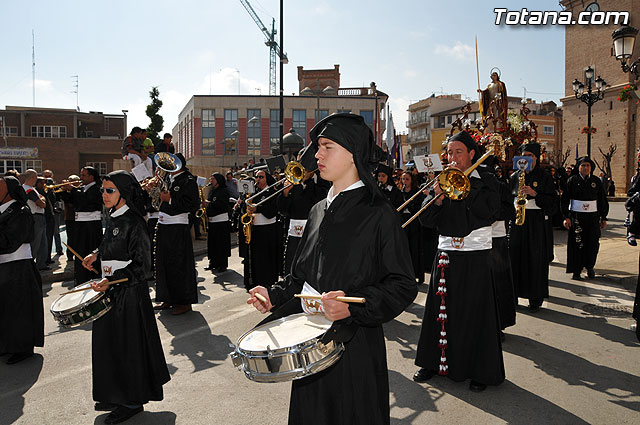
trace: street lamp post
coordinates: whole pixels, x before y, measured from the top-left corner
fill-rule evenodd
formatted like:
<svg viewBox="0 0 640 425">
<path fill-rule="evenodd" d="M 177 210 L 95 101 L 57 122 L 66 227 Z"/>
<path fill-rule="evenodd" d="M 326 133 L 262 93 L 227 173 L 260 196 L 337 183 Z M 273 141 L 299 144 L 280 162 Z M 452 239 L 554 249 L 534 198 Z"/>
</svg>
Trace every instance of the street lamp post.
<svg viewBox="0 0 640 425">
<path fill-rule="evenodd" d="M 635 81 L 640 77 L 640 59 L 638 59 L 632 63 L 629 62 L 634 50 L 635 39 L 638 33 L 637 29 L 631 26 L 623 25 L 621 27 L 615 30 L 612 34 L 616 59 L 620 61 L 623 72 L 633 74 Z"/>
<path fill-rule="evenodd" d="M 584 84 L 575 79 L 572 84 L 572 87 L 575 93 L 575 98 L 588 105 L 588 120 L 587 143 L 587 156 L 591 157 L 591 107 L 598 101 L 603 99 L 604 97 L 606 82 L 599 75 L 595 80 L 596 91 L 594 93 L 592 84 L 594 75 L 594 69 L 590 66 L 584 70 L 585 82 Z M 585 94 L 585 87 L 586 86 L 587 91 Z"/>
</svg>

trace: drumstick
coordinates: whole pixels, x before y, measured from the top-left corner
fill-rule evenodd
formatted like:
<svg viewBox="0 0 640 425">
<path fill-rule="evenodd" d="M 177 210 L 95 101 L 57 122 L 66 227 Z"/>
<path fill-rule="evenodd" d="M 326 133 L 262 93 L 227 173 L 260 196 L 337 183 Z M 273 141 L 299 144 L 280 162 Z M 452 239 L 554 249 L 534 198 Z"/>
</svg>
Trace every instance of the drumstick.
<svg viewBox="0 0 640 425">
<path fill-rule="evenodd" d="M 66 243 L 62 242 L 62 244 L 76 256 L 80 261 L 84 261 L 84 258 L 75 251 L 69 246 Z M 94 269 L 96 268 L 91 267 L 91 269 L 94 273 L 99 274 L 97 270 Z"/>
<path fill-rule="evenodd" d="M 268 302 L 266 298 L 257 292 L 252 295 L 255 297 L 260 301 L 265 304 Z"/>
<path fill-rule="evenodd" d="M 348 303 L 365 303 L 366 299 L 362 297 L 355 297 L 339 296 L 334 298 L 337 301 Z M 303 294 L 295 294 L 294 296 L 298 298 L 310 299 L 314 299 L 319 300 L 323 297 L 321 295 Z"/>
<path fill-rule="evenodd" d="M 64 293 L 60 295 L 65 295 L 74 293 L 86 291 L 88 289 L 90 289 L 90 286 L 89 288 L 85 288 L 72 290 Z M 107 282 L 109 286 L 110 285 L 120 283 L 128 281 L 128 278 L 122 278 L 124 279 L 120 279 L 113 281 Z"/>
</svg>

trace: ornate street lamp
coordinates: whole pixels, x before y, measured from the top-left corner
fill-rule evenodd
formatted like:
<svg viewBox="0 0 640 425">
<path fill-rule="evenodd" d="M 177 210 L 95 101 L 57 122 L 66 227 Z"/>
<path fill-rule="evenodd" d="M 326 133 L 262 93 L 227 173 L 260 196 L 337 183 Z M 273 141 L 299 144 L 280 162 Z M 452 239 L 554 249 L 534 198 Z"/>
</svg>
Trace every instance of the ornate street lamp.
<svg viewBox="0 0 640 425">
<path fill-rule="evenodd" d="M 572 86 L 576 98 L 586 104 L 588 108 L 588 120 L 587 143 L 587 156 L 591 157 L 591 106 L 604 98 L 606 81 L 599 76 L 593 81 L 594 73 L 593 67 L 589 66 L 584 70 L 585 80 L 584 84 L 576 79 L 572 82 Z M 594 93 L 592 83 L 595 82 L 596 91 Z"/>
<path fill-rule="evenodd" d="M 639 31 L 634 27 L 626 25 L 622 25 L 621 27 L 615 30 L 612 34 L 616 59 L 620 61 L 623 72 L 627 72 L 634 75 L 634 80 L 637 80 L 640 75 L 640 68 L 639 70 L 640 59 L 639 59 L 629 65 L 629 61 L 633 54 L 635 39 Z"/>
</svg>

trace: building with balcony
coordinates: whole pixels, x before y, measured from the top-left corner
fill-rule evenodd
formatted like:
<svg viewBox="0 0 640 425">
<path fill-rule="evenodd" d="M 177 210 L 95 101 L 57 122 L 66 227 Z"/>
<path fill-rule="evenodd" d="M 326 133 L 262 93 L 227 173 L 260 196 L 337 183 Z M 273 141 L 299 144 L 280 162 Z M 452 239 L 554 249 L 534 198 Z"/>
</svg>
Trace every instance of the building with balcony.
<svg viewBox="0 0 640 425">
<path fill-rule="evenodd" d="M 187 160 L 190 168 L 203 175 L 215 170 L 222 170 L 241 165 L 252 159 L 271 157 L 280 153 L 280 113 L 278 96 L 246 95 L 193 95 L 179 115 L 177 125 L 172 129 L 177 152 L 182 152 Z M 385 118 L 384 113 L 388 95 L 378 90 L 374 82 L 368 87 L 340 87 L 339 64 L 332 69 L 308 70 L 298 67 L 299 95 L 284 96 L 284 135 L 292 129 L 304 139 L 304 145 L 310 143 L 308 132 L 316 122 L 332 113 L 347 112 L 361 115 L 372 130 L 379 146 L 383 141 L 382 134 L 385 128 Z M 286 146 L 284 154 L 287 156 L 303 148 L 299 146 Z"/>
<path fill-rule="evenodd" d="M 30 168 L 40 172 L 46 169 L 52 170 L 56 179 L 60 180 L 72 174 L 78 174 L 80 169 L 87 165 L 93 165 L 103 175 L 113 170 L 113 160 L 120 158 L 122 141 L 126 135 L 126 114 L 105 114 L 101 112 L 80 112 L 74 109 L 65 109 L 15 106 L 6 106 L 6 109 L 0 109 L 0 169 L 0 175 L 13 168 L 21 173 Z"/>
</svg>

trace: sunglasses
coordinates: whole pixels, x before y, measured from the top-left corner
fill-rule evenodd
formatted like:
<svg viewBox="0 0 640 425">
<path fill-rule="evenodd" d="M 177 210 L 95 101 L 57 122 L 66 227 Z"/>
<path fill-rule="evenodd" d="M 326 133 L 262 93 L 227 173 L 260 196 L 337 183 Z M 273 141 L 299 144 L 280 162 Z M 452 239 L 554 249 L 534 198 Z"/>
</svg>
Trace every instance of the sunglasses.
<svg viewBox="0 0 640 425">
<path fill-rule="evenodd" d="M 255 178 L 259 179 L 263 179 L 266 177 L 262 176 L 258 176 Z"/>
<path fill-rule="evenodd" d="M 112 194 L 116 192 L 118 190 L 114 188 L 100 188 L 100 193 L 103 194 L 106 192 L 108 194 Z"/>
</svg>

